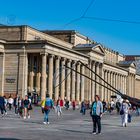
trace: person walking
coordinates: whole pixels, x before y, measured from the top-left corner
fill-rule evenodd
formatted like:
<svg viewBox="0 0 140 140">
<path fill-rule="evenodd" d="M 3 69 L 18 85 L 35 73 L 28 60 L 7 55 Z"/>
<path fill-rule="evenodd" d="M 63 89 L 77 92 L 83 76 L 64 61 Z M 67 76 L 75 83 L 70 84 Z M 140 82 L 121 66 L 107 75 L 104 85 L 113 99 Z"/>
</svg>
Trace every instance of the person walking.
<svg viewBox="0 0 140 140">
<path fill-rule="evenodd" d="M 122 123 L 122 127 L 126 126 L 124 127 L 126 127 L 128 122 L 128 115 L 129 109 L 128 100 L 126 100 L 124 99 L 121 105 L 120 112 Z"/>
<path fill-rule="evenodd" d="M 119 100 L 117 100 L 116 104 L 117 114 L 119 114 L 120 110 L 121 104 Z"/>
<path fill-rule="evenodd" d="M 29 111 L 30 104 L 30 100 L 29 100 L 27 95 L 26 94 L 25 99 L 23 102 L 24 110 L 24 119 L 28 118 L 29 120 L 30 116 Z"/>
<path fill-rule="evenodd" d="M 63 102 L 59 96 L 59 100 L 58 98 L 56 105 L 57 113 L 58 116 L 62 115 L 62 112 Z"/>
<path fill-rule="evenodd" d="M 74 111 L 76 107 L 76 101 L 74 99 L 72 102 L 72 107 Z"/>
<path fill-rule="evenodd" d="M 70 109 L 69 108 L 69 100 L 66 100 L 65 105 L 66 110 Z"/>
<path fill-rule="evenodd" d="M 23 99 L 19 97 L 18 110 L 20 118 L 21 117 L 23 117 L 23 113 L 24 105 L 24 100 Z"/>
<path fill-rule="evenodd" d="M 110 105 L 110 114 L 111 116 L 113 112 L 115 107 L 115 104 L 113 100 L 111 100 Z"/>
<path fill-rule="evenodd" d="M 87 114 L 86 113 L 86 105 L 85 101 L 82 101 L 81 106 L 81 111 L 80 111 L 82 114 L 83 115 Z"/>
<path fill-rule="evenodd" d="M 13 99 L 11 95 L 10 95 L 8 100 L 9 110 L 11 110 L 13 105 L 14 100 Z"/>
<path fill-rule="evenodd" d="M 4 111 L 6 116 L 7 114 L 7 109 L 6 111 L 8 100 L 7 102 L 6 96 L 3 96 L 4 100 Z"/>
<path fill-rule="evenodd" d="M 18 109 L 19 97 L 18 99 L 17 94 L 14 99 L 14 103 L 15 111 L 15 115 L 18 115 Z"/>
<path fill-rule="evenodd" d="M 106 105 L 107 105 L 105 100 L 104 98 L 102 102 L 103 106 L 103 114 L 106 110 Z"/>
<path fill-rule="evenodd" d="M 48 94 L 46 94 L 46 99 L 42 102 L 42 106 L 41 104 L 43 111 L 44 109 L 44 122 L 42 123 L 47 124 L 49 124 L 49 117 L 50 109 L 53 108 L 54 108 L 53 101 L 54 100 L 50 99 L 50 95 Z"/>
<path fill-rule="evenodd" d="M 4 108 L 5 104 L 4 97 L 0 96 L 0 108 L 2 116 L 3 118 L 4 114 Z"/>
<path fill-rule="evenodd" d="M 93 134 L 101 134 L 101 119 L 103 112 L 103 105 L 101 101 L 100 100 L 99 96 L 97 95 L 95 95 L 95 100 L 92 104 L 91 108 L 91 112 L 90 113 L 92 118 L 93 124 Z M 97 129 L 96 131 L 97 127 L 98 125 L 98 133 L 96 133 Z"/>
</svg>

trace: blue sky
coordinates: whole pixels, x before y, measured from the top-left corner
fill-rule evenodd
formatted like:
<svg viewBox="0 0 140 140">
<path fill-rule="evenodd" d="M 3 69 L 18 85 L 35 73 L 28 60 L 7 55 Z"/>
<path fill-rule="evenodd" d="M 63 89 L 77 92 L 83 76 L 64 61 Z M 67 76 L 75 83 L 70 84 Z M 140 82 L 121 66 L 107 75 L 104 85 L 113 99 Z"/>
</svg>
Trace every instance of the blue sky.
<svg viewBox="0 0 140 140">
<path fill-rule="evenodd" d="M 0 12 L 0 23 L 4 24 L 13 25 L 29 25 L 35 28 L 40 29 L 51 29 L 49 30 L 58 29 L 73 29 L 85 35 L 98 42 L 99 42 L 107 47 L 111 48 L 124 54 L 140 55 L 140 24 L 134 24 L 115 22 L 102 21 L 87 19 L 81 19 L 66 26 L 65 25 L 72 20 L 80 17 L 88 6 L 91 0 L 19 0 L 0 0 L 1 5 Z M 139 9 L 140 1 L 138 0 L 95 0 L 92 5 L 87 12 L 85 16 L 92 17 L 115 19 L 123 20 L 140 22 L 140 7 Z"/>
</svg>

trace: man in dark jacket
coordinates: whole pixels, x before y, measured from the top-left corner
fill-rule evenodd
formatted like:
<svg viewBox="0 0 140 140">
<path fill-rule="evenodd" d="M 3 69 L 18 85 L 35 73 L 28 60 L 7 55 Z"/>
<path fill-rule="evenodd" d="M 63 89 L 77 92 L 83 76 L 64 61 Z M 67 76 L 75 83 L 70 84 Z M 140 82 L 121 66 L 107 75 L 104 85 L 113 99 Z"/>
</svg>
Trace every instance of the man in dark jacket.
<svg viewBox="0 0 140 140">
<path fill-rule="evenodd" d="M 4 113 L 4 104 L 5 102 L 3 97 L 1 95 L 0 98 L 0 108 L 2 116 Z"/>
</svg>

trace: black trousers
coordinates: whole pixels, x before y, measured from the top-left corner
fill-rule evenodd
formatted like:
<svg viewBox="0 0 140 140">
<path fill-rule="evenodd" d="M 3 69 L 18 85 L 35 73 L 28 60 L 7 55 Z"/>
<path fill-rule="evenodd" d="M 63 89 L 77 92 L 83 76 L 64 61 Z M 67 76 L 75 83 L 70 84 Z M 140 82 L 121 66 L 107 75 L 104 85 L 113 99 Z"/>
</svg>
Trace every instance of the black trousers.
<svg viewBox="0 0 140 140">
<path fill-rule="evenodd" d="M 1 114 L 5 113 L 4 112 L 4 107 L 2 106 L 0 106 Z"/>
<path fill-rule="evenodd" d="M 93 132 L 96 132 L 97 126 L 98 128 L 98 133 L 101 133 L 101 117 L 96 115 L 94 115 L 92 116 L 93 126 Z"/>
</svg>

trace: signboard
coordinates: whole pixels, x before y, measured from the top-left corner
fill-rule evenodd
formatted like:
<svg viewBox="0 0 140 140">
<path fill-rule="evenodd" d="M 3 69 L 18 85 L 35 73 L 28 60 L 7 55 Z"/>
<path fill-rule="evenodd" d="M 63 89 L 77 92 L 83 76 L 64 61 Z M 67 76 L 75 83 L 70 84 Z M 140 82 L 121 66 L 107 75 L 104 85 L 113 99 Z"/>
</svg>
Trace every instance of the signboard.
<svg viewBox="0 0 140 140">
<path fill-rule="evenodd" d="M 14 78 L 6 78 L 5 81 L 6 79 L 6 83 L 15 83 L 16 79 Z"/>
</svg>

